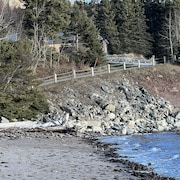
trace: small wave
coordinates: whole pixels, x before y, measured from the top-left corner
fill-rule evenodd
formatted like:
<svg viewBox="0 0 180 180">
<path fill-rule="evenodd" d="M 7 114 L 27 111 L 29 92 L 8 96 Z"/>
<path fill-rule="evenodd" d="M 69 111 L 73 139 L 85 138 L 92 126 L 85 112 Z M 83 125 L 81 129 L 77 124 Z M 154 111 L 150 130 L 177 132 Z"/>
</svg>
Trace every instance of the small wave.
<svg viewBox="0 0 180 180">
<path fill-rule="evenodd" d="M 138 143 L 134 144 L 135 147 L 139 147 L 142 146 Z"/>
<path fill-rule="evenodd" d="M 152 148 L 151 149 L 152 152 L 156 152 L 161 150 L 161 148 L 154 147 Z"/>
<path fill-rule="evenodd" d="M 177 159 L 180 157 L 177 153 L 176 155 L 174 155 L 168 160 L 172 160 Z"/>
</svg>

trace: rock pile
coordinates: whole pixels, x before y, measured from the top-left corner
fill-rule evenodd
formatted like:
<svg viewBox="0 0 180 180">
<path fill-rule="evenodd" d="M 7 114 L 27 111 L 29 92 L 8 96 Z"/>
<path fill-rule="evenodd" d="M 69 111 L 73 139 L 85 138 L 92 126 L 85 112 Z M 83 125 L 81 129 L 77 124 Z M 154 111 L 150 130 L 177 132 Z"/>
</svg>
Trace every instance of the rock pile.
<svg viewBox="0 0 180 180">
<path fill-rule="evenodd" d="M 147 90 L 142 87 L 137 87 L 133 86 L 127 81 L 119 83 L 111 80 L 105 82 L 101 82 L 98 86 L 93 87 L 93 85 L 85 86 L 80 88 L 83 89 L 86 87 L 86 91 L 81 90 L 81 92 L 74 87 L 66 87 L 62 89 L 61 93 L 54 95 L 51 93 L 47 94 L 51 103 L 51 114 L 56 114 L 56 115 L 53 116 L 56 121 L 57 114 L 70 114 L 69 115 L 69 119 L 66 125 L 70 128 L 74 128 L 79 131 L 82 132 L 92 131 L 110 135 L 115 134 L 122 134 L 147 133 L 161 131 L 180 130 L 180 111 L 174 107 L 168 102 L 162 98 L 157 99 L 148 93 Z M 62 97 L 66 96 L 66 98 Z"/>
</svg>

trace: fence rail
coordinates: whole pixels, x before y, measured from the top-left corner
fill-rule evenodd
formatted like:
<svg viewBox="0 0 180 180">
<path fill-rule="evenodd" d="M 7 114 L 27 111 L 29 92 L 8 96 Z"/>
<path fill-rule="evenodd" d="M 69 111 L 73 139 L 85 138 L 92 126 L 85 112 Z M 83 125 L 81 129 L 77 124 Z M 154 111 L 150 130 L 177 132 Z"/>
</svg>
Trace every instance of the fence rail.
<svg viewBox="0 0 180 180">
<path fill-rule="evenodd" d="M 72 71 L 64 73 L 58 74 L 55 73 L 54 75 L 43 78 L 36 79 L 39 81 L 43 83 L 40 84 L 40 86 L 44 86 L 52 84 L 66 81 L 80 78 L 91 77 L 104 74 L 108 74 L 114 72 L 116 72 L 122 70 L 137 68 L 139 69 L 139 68 L 151 66 L 155 66 L 155 64 L 166 63 L 167 63 L 167 60 L 165 56 L 162 58 L 156 58 L 155 60 L 155 56 L 152 56 L 152 58 L 147 60 L 148 59 L 142 58 L 134 58 L 128 57 L 122 60 L 122 57 L 110 57 L 107 62 L 109 64 L 102 66 L 96 68 L 92 67 L 88 69 L 84 70 L 77 70 L 73 69 Z M 176 60 L 176 55 L 174 58 L 175 62 Z"/>
<path fill-rule="evenodd" d="M 154 59 L 150 62 L 142 62 L 139 60 L 138 62 L 132 63 L 125 62 L 119 63 L 121 62 L 116 63 L 108 64 L 104 66 L 98 67 L 96 68 L 92 67 L 88 69 L 84 70 L 77 70 L 73 69 L 72 71 L 66 73 L 58 74 L 55 73 L 54 75 L 43 78 L 40 78 L 36 80 L 43 82 L 39 85 L 42 86 L 50 85 L 50 84 L 62 82 L 74 79 L 84 78 L 87 77 L 91 77 L 99 75 L 106 74 L 123 70 L 134 68 L 139 68 L 149 66 L 154 66 L 155 64 L 155 59 Z"/>
</svg>

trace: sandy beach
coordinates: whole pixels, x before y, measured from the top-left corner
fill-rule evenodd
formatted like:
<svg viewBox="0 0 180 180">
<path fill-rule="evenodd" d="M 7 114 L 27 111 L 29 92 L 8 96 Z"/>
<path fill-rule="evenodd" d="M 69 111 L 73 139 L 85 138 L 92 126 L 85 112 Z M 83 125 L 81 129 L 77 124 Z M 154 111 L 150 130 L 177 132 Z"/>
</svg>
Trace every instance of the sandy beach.
<svg viewBox="0 0 180 180">
<path fill-rule="evenodd" d="M 131 180 L 139 179 L 138 178 L 130 174 L 125 166 L 119 163 L 112 163 L 108 161 L 104 154 L 98 151 L 96 147 L 94 147 L 88 143 L 82 138 L 69 135 L 61 135 L 61 137 L 55 137 L 47 135 L 42 137 L 37 135 L 35 132 L 36 137 L 30 136 L 20 137 L 5 134 L 1 133 L 0 136 L 0 172 L 1 176 L 0 179 L 5 180 L 25 180 L 29 179 L 36 180 L 55 180 L 53 179 L 63 180 L 109 180 L 114 179 Z"/>
</svg>

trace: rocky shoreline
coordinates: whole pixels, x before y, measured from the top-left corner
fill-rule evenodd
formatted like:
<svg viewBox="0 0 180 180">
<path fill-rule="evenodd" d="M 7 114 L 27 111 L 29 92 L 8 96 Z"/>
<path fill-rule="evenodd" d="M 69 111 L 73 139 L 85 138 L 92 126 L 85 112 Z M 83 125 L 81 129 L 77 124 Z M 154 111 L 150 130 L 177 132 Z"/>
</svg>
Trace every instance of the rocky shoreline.
<svg viewBox="0 0 180 180">
<path fill-rule="evenodd" d="M 173 178 L 165 177 L 160 176 L 147 167 L 143 166 L 139 164 L 124 160 L 115 153 L 115 149 L 110 148 L 107 144 L 102 144 L 97 141 L 97 137 L 104 135 L 128 135 L 142 133 L 151 133 L 169 131 L 180 131 L 180 109 L 174 106 L 168 101 L 161 97 L 155 97 L 147 90 L 136 82 L 127 78 L 130 74 L 122 74 L 120 78 L 107 76 L 106 78 L 99 77 L 95 78 L 89 78 L 85 80 L 76 80 L 66 83 L 68 84 L 62 83 L 61 86 L 55 85 L 44 89 L 44 93 L 46 94 L 48 100 L 51 105 L 49 114 L 40 116 L 33 120 L 38 127 L 34 128 L 34 126 L 26 129 L 19 128 L 7 129 L 0 129 L 0 139 L 14 140 L 26 137 L 30 138 L 51 139 L 51 140 L 60 139 L 71 136 L 75 137 L 79 137 L 92 145 L 100 152 L 105 154 L 112 163 L 124 164 L 124 168 L 118 166 L 112 170 L 119 173 L 121 172 L 125 172 L 136 179 L 173 180 Z M 49 127 L 59 127 L 63 129 L 53 131 L 46 129 Z M 5 124 L 10 124 L 7 119 L 1 117 L 1 121 Z M 39 124 L 40 123 L 41 127 L 39 130 Z"/>
<path fill-rule="evenodd" d="M 96 78 L 96 83 L 87 82 L 86 84 L 77 82 L 72 86 L 65 87 L 60 89 L 60 93 L 54 95 L 51 91 L 46 92 L 48 98 L 51 105 L 51 112 L 48 117 L 44 117 L 45 121 L 49 122 L 49 118 L 58 121 L 61 119 L 61 124 L 65 123 L 66 119 L 62 120 L 59 114 L 65 114 L 66 118 L 68 115 L 68 122 L 66 122 L 66 126 L 75 130 L 81 133 L 88 132 L 97 132 L 101 134 L 112 135 L 124 135 L 140 133 L 149 133 L 165 131 L 176 131 L 180 130 L 180 109 L 175 107 L 163 98 L 156 98 L 145 89 L 141 87 L 133 85 L 126 79 L 122 81 L 111 79 L 104 80 Z M 81 89 L 80 89 L 76 86 L 81 86 Z"/>
<path fill-rule="evenodd" d="M 144 82 L 142 80 L 139 82 L 136 80 L 140 77 L 145 76 L 146 69 L 140 75 L 136 75 L 141 70 L 134 71 L 135 77 L 132 79 L 133 71 L 127 71 L 124 73 L 115 74 L 112 76 L 108 75 L 104 77 L 97 77 L 71 81 L 44 88 L 43 90 L 50 104 L 50 113 L 46 115 L 41 115 L 32 121 L 40 122 L 50 126 L 61 126 L 65 128 L 72 129 L 79 133 L 91 132 L 109 135 L 125 135 L 141 133 L 149 133 L 165 131 L 180 131 L 180 108 L 176 107 L 171 103 L 162 97 L 156 97 L 139 84 Z M 179 70 L 176 72 L 171 66 L 167 67 L 168 69 L 168 77 L 172 75 L 171 79 L 174 80 L 176 86 L 172 89 L 177 89 L 174 95 L 176 97 L 176 101 L 180 101 L 180 96 L 178 88 L 180 88 L 180 82 L 178 78 L 180 74 Z M 161 70 L 151 68 L 148 73 L 148 79 L 155 74 L 157 76 L 156 81 L 162 81 L 162 77 L 164 77 L 163 81 L 164 81 L 163 85 L 171 82 L 165 76 Z M 0 122 L 8 122 L 7 118 L 1 117 Z M 168 95 L 171 92 L 167 92 Z"/>
<path fill-rule="evenodd" d="M 116 152 L 117 149 L 112 146 L 117 144 L 113 144 L 103 143 L 100 141 L 98 140 L 100 139 L 99 137 L 97 138 L 91 136 L 89 139 L 88 137 L 88 139 L 92 145 L 98 147 L 99 150 L 103 152 L 105 156 L 110 162 L 115 163 L 119 163 L 125 165 L 126 169 L 127 167 L 127 172 L 128 172 L 132 175 L 139 178 L 139 179 L 144 180 L 175 180 L 175 178 L 163 176 L 153 172 L 153 169 L 150 168 L 141 164 L 127 160 L 127 159 L 125 160 L 118 154 Z M 122 169 L 120 168 L 118 168 L 115 170 L 121 172 Z"/>
</svg>

